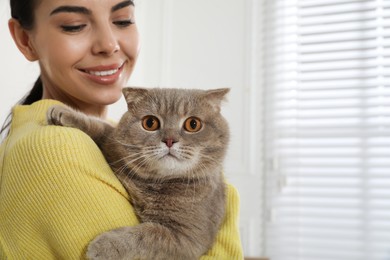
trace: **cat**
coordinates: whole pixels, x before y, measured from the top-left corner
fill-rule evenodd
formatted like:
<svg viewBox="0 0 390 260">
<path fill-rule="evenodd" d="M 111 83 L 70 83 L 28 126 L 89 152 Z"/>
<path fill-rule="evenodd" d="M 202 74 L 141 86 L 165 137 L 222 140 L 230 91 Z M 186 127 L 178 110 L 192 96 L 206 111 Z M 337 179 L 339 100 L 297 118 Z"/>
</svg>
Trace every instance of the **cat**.
<svg viewBox="0 0 390 260">
<path fill-rule="evenodd" d="M 47 111 L 48 124 L 79 128 L 90 136 L 100 148 L 114 172 L 129 194 L 130 200 L 141 223 L 132 227 L 124 227 L 101 234 L 90 243 L 87 250 L 87 257 L 96 260 L 104 259 L 181 260 L 198 259 L 211 248 L 224 216 L 225 212 L 226 189 L 222 169 L 229 140 L 229 130 L 227 120 L 220 114 L 221 104 L 230 89 L 200 90 L 188 89 L 134 88 L 123 88 L 123 94 L 126 100 L 128 109 L 115 127 L 102 120 L 84 114 L 62 105 L 53 106 Z"/>
</svg>

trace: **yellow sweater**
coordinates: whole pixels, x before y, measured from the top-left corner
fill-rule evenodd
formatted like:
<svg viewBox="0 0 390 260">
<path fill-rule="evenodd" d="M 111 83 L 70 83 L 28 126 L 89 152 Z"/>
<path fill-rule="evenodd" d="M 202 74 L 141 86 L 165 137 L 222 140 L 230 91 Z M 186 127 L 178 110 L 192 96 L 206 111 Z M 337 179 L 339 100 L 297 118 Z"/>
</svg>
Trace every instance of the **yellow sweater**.
<svg viewBox="0 0 390 260">
<path fill-rule="evenodd" d="M 32 105 L 14 107 L 13 118 L 10 134 L 0 146 L 0 259 L 35 259 L 39 260 L 62 259 L 84 259 L 87 245 L 95 237 L 103 232 L 119 227 L 135 225 L 139 223 L 129 202 L 128 195 L 109 167 L 99 149 L 91 139 L 80 131 L 70 128 L 46 125 L 45 115 L 49 106 L 60 103 L 52 100 L 41 100 Z M 202 259 L 230 260 L 243 259 L 238 229 L 238 218 L 239 204 L 237 191 L 229 184 L 228 191 L 226 216 L 213 247 Z"/>
</svg>

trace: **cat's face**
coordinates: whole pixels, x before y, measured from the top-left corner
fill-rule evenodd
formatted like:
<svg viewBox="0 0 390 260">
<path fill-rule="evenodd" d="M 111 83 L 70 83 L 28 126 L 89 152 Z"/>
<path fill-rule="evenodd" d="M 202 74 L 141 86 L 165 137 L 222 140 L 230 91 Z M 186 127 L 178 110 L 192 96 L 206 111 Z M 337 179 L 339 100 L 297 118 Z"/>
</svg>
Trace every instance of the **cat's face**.
<svg viewBox="0 0 390 260">
<path fill-rule="evenodd" d="M 127 88 L 124 92 L 130 110 L 123 116 L 118 126 L 116 136 L 122 146 L 123 152 L 122 156 L 128 156 L 125 163 L 133 169 L 144 169 L 149 172 L 162 176 L 170 176 L 186 174 L 206 174 L 205 170 L 211 167 L 222 164 L 227 148 L 229 136 L 228 125 L 220 113 L 220 104 L 228 89 L 223 89 L 210 91 L 174 89 L 141 89 Z"/>
</svg>

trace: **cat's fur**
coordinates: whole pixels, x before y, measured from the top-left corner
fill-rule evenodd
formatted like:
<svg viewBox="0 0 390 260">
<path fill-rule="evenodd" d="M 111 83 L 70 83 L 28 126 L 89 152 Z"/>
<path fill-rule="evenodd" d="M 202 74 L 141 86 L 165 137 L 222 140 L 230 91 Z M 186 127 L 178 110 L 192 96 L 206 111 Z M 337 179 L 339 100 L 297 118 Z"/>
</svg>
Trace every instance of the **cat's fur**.
<svg viewBox="0 0 390 260">
<path fill-rule="evenodd" d="M 212 245 L 224 216 L 225 196 L 225 185 L 222 173 L 222 166 L 228 144 L 229 132 L 227 123 L 220 113 L 220 105 L 229 89 L 203 90 L 125 88 L 123 92 L 129 108 L 115 128 L 96 118 L 87 116 L 68 107 L 59 105 L 50 108 L 47 115 L 49 124 L 66 126 L 78 128 L 86 133 L 97 143 L 113 170 L 128 192 L 133 206 L 141 224 L 133 227 L 125 227 L 103 233 L 89 244 L 87 255 L 90 259 L 138 259 L 157 260 L 161 259 L 178 260 L 197 259 L 208 251 Z M 198 132 L 190 133 L 183 128 L 186 118 L 194 117 L 202 120 L 202 127 Z M 160 128 L 154 131 L 148 131 L 143 128 L 142 122 L 149 114 L 157 117 L 160 122 Z M 150 126 L 153 121 L 148 121 Z"/>
</svg>

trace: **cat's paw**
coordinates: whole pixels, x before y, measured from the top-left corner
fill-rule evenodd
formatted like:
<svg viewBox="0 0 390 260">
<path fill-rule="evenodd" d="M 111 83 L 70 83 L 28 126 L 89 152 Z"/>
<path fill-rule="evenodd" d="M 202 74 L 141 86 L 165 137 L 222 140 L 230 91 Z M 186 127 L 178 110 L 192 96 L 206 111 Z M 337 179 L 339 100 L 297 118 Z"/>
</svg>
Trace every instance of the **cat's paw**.
<svg viewBox="0 0 390 260">
<path fill-rule="evenodd" d="M 74 113 L 73 110 L 65 106 L 60 105 L 56 105 L 49 108 L 46 115 L 48 124 L 51 125 L 66 126 L 71 122 L 69 122 L 71 118 Z"/>
<path fill-rule="evenodd" d="M 133 254 L 131 246 L 129 246 L 128 240 L 121 235 L 121 233 L 113 231 L 111 231 L 102 234 L 93 240 L 89 245 L 87 251 L 87 258 L 93 260 L 119 260 L 123 259 L 124 260 L 135 259 Z"/>
</svg>

